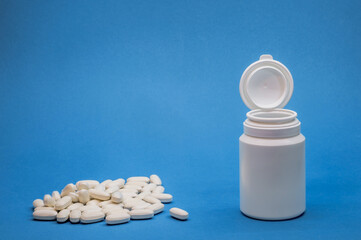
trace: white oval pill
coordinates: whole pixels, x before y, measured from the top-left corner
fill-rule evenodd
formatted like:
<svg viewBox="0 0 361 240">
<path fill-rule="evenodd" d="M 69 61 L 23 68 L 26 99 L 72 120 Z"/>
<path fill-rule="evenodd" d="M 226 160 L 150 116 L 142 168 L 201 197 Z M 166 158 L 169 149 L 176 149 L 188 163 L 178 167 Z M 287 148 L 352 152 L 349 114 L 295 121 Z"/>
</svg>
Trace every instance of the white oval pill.
<svg viewBox="0 0 361 240">
<path fill-rule="evenodd" d="M 112 214 L 121 213 L 129 213 L 129 210 L 125 209 L 118 208 L 114 208 L 112 209 L 106 210 L 106 212 L 104 212 L 107 216 Z"/>
<path fill-rule="evenodd" d="M 71 211 L 78 209 L 80 209 L 78 208 L 85 206 L 81 203 L 74 203 L 72 204 L 68 207 L 66 208 Z"/>
<path fill-rule="evenodd" d="M 113 181 L 113 183 L 115 183 L 121 188 L 124 186 L 125 182 L 126 181 L 122 178 L 120 178 L 118 179 Z"/>
<path fill-rule="evenodd" d="M 164 209 L 164 204 L 160 203 L 155 203 L 157 204 L 153 204 L 146 209 L 151 209 L 154 213 L 154 215 L 159 213 L 163 211 Z"/>
<path fill-rule="evenodd" d="M 83 190 L 78 191 L 79 197 L 79 202 L 85 204 L 89 202 L 90 198 L 89 191 L 85 189 L 81 189 Z"/>
<path fill-rule="evenodd" d="M 55 210 L 54 207 L 47 207 L 43 206 L 45 207 L 37 207 L 33 210 L 35 211 L 42 210 Z"/>
<path fill-rule="evenodd" d="M 175 218 L 179 220 L 186 220 L 188 218 L 189 214 L 185 210 L 178 208 L 172 208 L 168 211 L 170 211 L 170 215 Z"/>
<path fill-rule="evenodd" d="M 123 200 L 124 199 L 122 193 L 118 191 L 117 191 L 113 193 L 111 197 L 111 201 L 115 203 L 121 203 Z"/>
<path fill-rule="evenodd" d="M 106 183 L 106 187 L 105 185 L 106 189 L 113 187 L 115 187 L 115 186 L 119 188 L 121 187 L 121 184 L 117 182 L 113 181 L 109 182 L 107 185 Z"/>
<path fill-rule="evenodd" d="M 90 196 L 95 199 L 102 200 L 109 200 L 110 198 L 110 194 L 105 192 L 105 191 L 98 190 L 94 189 L 90 189 L 89 192 Z"/>
<path fill-rule="evenodd" d="M 147 184 L 148 183 L 144 182 L 130 181 L 132 182 L 127 182 L 126 185 L 135 185 L 143 187 L 147 185 Z"/>
<path fill-rule="evenodd" d="M 125 210 L 121 207 L 123 206 L 107 206 L 103 208 L 102 211 L 106 214 L 108 215 L 109 214 L 113 212 L 119 211 L 123 211 Z"/>
<path fill-rule="evenodd" d="M 150 196 L 151 194 L 151 192 L 149 191 L 144 191 L 146 192 L 142 192 L 135 197 L 141 199 L 142 199 L 147 196 Z"/>
<path fill-rule="evenodd" d="M 98 206 L 98 204 L 102 201 L 95 199 L 89 201 L 85 204 L 88 206 L 92 206 L 93 205 Z"/>
<path fill-rule="evenodd" d="M 140 190 L 143 191 L 145 192 L 148 191 L 152 191 L 158 186 L 156 184 L 152 183 L 149 184 L 143 187 L 144 188 Z"/>
<path fill-rule="evenodd" d="M 60 211 L 57 215 L 57 222 L 62 223 L 62 222 L 66 222 L 68 220 L 70 212 L 70 210 L 66 209 L 64 209 Z"/>
<path fill-rule="evenodd" d="M 86 182 L 80 182 L 77 186 L 77 190 L 79 191 L 83 189 L 88 190 L 90 188 L 88 183 Z"/>
<path fill-rule="evenodd" d="M 163 186 L 158 186 L 151 192 L 156 193 L 163 193 L 165 189 Z"/>
<path fill-rule="evenodd" d="M 129 212 L 129 213 L 131 217 L 131 219 L 149 219 L 153 217 L 154 216 L 154 212 L 150 209 L 139 209 L 137 210 L 133 210 Z"/>
<path fill-rule="evenodd" d="M 152 196 L 158 199 L 163 203 L 169 203 L 173 200 L 173 196 L 171 194 L 161 193 L 154 193 L 150 196 Z"/>
<path fill-rule="evenodd" d="M 123 189 L 126 190 L 127 189 L 136 190 L 136 192 L 140 192 L 142 189 L 142 187 L 141 186 L 133 185 L 128 185 L 126 184 Z"/>
<path fill-rule="evenodd" d="M 112 180 L 108 179 L 104 181 L 99 184 L 103 185 L 105 188 L 107 184 L 112 182 Z"/>
<path fill-rule="evenodd" d="M 71 192 L 66 196 L 70 196 L 72 198 L 72 202 L 75 203 L 79 201 L 79 197 L 78 193 L 74 192 Z"/>
<path fill-rule="evenodd" d="M 93 189 L 100 191 L 105 191 L 105 189 L 106 189 L 104 185 L 98 184 L 100 185 L 98 185 Z"/>
<path fill-rule="evenodd" d="M 43 209 L 45 210 L 37 210 L 33 212 L 33 218 L 36 220 L 55 220 L 57 215 L 57 212 L 54 210 L 47 210 Z"/>
<path fill-rule="evenodd" d="M 137 203 L 134 207 L 133 205 L 132 210 L 142 209 L 149 208 L 147 207 L 151 206 L 151 204 L 146 202 L 139 202 L 141 203 Z"/>
<path fill-rule="evenodd" d="M 52 198 L 56 201 L 60 199 L 61 197 L 60 193 L 57 191 L 53 191 L 52 194 Z"/>
<path fill-rule="evenodd" d="M 103 207 L 109 204 L 113 203 L 112 200 L 106 200 L 108 201 L 103 201 L 98 204 L 98 206 L 102 208 Z"/>
<path fill-rule="evenodd" d="M 106 223 L 110 225 L 125 223 L 130 221 L 130 215 L 124 212 L 116 212 L 118 213 L 111 214 L 106 217 Z"/>
<path fill-rule="evenodd" d="M 35 208 L 40 207 L 44 207 L 45 205 L 44 206 L 44 201 L 41 199 L 37 199 L 33 201 L 33 207 Z"/>
<path fill-rule="evenodd" d="M 71 223 L 79 223 L 81 215 L 81 211 L 79 210 L 72 210 L 70 214 L 70 215 L 69 219 Z"/>
<path fill-rule="evenodd" d="M 124 199 L 129 198 L 133 198 L 137 197 L 137 194 L 135 193 L 128 192 L 124 192 L 118 191 L 122 193 Z"/>
<path fill-rule="evenodd" d="M 97 222 L 102 221 L 104 220 L 105 214 L 101 211 L 84 211 L 82 214 L 80 219 L 81 223 L 93 223 Z"/>
<path fill-rule="evenodd" d="M 55 201 L 49 194 L 45 194 L 47 195 L 44 195 L 44 199 L 43 202 L 44 200 L 44 205 L 48 207 L 54 207 L 55 203 Z"/>
<path fill-rule="evenodd" d="M 119 203 L 112 203 L 108 204 L 104 206 L 103 205 L 103 209 L 110 208 L 118 207 L 123 208 L 123 204 Z"/>
<path fill-rule="evenodd" d="M 68 196 L 65 196 L 60 199 L 56 201 L 55 206 L 55 210 L 61 210 L 68 207 L 72 202 L 72 198 Z"/>
<path fill-rule="evenodd" d="M 95 205 L 85 205 L 87 206 L 83 206 L 77 209 L 80 210 L 81 212 L 86 211 L 93 211 L 91 210 L 101 211 L 101 208 Z"/>
<path fill-rule="evenodd" d="M 127 194 L 136 194 L 139 192 L 135 189 L 120 189 L 119 192 Z"/>
<path fill-rule="evenodd" d="M 95 188 L 98 184 L 99 186 L 99 182 L 95 180 L 80 180 L 82 181 L 78 181 L 76 184 L 77 188 L 78 187 L 80 183 L 86 183 L 88 184 L 89 188 Z"/>
<path fill-rule="evenodd" d="M 126 208 L 130 209 L 139 204 L 143 202 L 145 202 L 141 200 L 136 198 L 127 198 L 129 199 L 125 199 L 123 200 L 124 208 Z"/>
<path fill-rule="evenodd" d="M 143 199 L 143 201 L 145 201 L 151 204 L 155 204 L 160 203 L 162 202 L 158 199 L 152 196 L 145 196 Z"/>
<path fill-rule="evenodd" d="M 114 185 L 105 190 L 105 192 L 109 193 L 110 194 L 111 194 L 119 190 L 120 189 L 118 185 Z"/>
<path fill-rule="evenodd" d="M 61 190 L 61 195 L 62 197 L 67 195 L 71 192 L 75 192 L 77 188 L 76 187 L 74 184 L 70 183 L 71 184 L 66 185 L 62 191 Z"/>
<path fill-rule="evenodd" d="M 161 186 L 162 182 L 158 175 L 153 174 L 153 175 L 150 176 L 150 182 L 155 184 L 159 186 L 160 184 Z"/>
<path fill-rule="evenodd" d="M 127 182 L 135 181 L 140 182 L 145 182 L 147 183 L 151 180 L 147 177 L 143 176 L 138 176 L 136 177 L 131 177 L 127 179 Z"/>
</svg>

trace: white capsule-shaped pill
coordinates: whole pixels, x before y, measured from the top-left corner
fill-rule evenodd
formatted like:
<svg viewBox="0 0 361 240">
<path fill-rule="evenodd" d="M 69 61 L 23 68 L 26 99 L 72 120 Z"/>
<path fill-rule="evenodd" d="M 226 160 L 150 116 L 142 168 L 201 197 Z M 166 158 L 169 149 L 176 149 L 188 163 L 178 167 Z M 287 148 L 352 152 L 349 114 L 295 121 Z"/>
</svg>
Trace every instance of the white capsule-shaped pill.
<svg viewBox="0 0 361 240">
<path fill-rule="evenodd" d="M 154 216 L 154 212 L 150 209 L 136 209 L 138 210 L 133 210 L 129 212 L 129 213 L 131 217 L 131 219 L 149 219 L 153 217 Z"/>
<path fill-rule="evenodd" d="M 35 208 L 40 207 L 44 207 L 45 205 L 44 206 L 44 201 L 41 199 L 37 199 L 33 201 L 33 207 Z"/>
<path fill-rule="evenodd" d="M 74 203 L 72 204 L 68 207 L 66 208 L 71 211 L 78 209 L 80 209 L 78 208 L 85 206 L 81 203 Z"/>
<path fill-rule="evenodd" d="M 130 215 L 128 213 L 122 212 L 116 212 L 118 213 L 111 214 L 106 217 L 106 222 L 108 225 L 112 225 L 125 223 L 130 221 Z"/>
<path fill-rule="evenodd" d="M 83 190 L 78 191 L 79 199 L 78 197 L 79 202 L 85 204 L 89 202 L 90 198 L 89 191 L 85 189 L 81 189 Z"/>
<path fill-rule="evenodd" d="M 82 211 L 75 209 L 77 210 L 72 210 L 70 214 L 69 219 L 71 223 L 78 223 L 80 222 L 81 212 Z"/>
<path fill-rule="evenodd" d="M 123 194 L 124 199 L 129 198 L 134 198 L 138 196 L 136 193 L 132 192 L 124 191 L 126 192 L 122 191 L 117 191 Z"/>
<path fill-rule="evenodd" d="M 139 199 L 133 198 L 130 198 L 123 200 L 124 209 L 125 208 L 131 209 L 137 205 L 138 205 L 145 201 L 143 201 Z"/>
<path fill-rule="evenodd" d="M 44 195 L 44 199 L 43 202 L 44 200 L 44 205 L 48 207 L 54 207 L 55 203 L 55 201 L 49 194 L 45 194 L 47 195 Z"/>
<path fill-rule="evenodd" d="M 132 206 L 132 210 L 142 209 L 149 208 L 147 207 L 151 206 L 151 204 L 146 202 L 142 202 L 137 204 L 133 207 Z"/>
<path fill-rule="evenodd" d="M 81 223 L 87 223 L 85 224 L 99 222 L 104 220 L 105 214 L 101 211 L 84 211 L 82 214 L 80 219 Z"/>
<path fill-rule="evenodd" d="M 122 193 L 118 191 L 117 191 L 113 193 L 112 193 L 111 197 L 111 201 L 115 203 L 121 203 L 123 200 L 124 199 Z"/>
<path fill-rule="evenodd" d="M 56 201 L 60 199 L 61 197 L 60 193 L 57 191 L 53 191 L 52 194 L 52 198 Z"/>
<path fill-rule="evenodd" d="M 74 192 L 70 192 L 67 196 L 70 196 L 72 198 L 72 202 L 75 203 L 79 202 L 79 197 L 78 193 Z"/>
<path fill-rule="evenodd" d="M 101 208 L 96 205 L 85 205 L 87 206 L 83 206 L 77 209 L 80 210 L 81 212 L 86 211 L 93 211 L 91 210 L 101 211 Z"/>
<path fill-rule="evenodd" d="M 124 211 L 125 210 L 121 207 L 123 206 L 107 206 L 103 208 L 102 211 L 107 215 L 111 213 L 112 212 L 120 211 Z"/>
<path fill-rule="evenodd" d="M 127 182 L 137 181 L 138 182 L 145 182 L 147 183 L 151 180 L 147 177 L 143 176 L 137 176 L 135 177 L 131 177 L 127 179 Z"/>
<path fill-rule="evenodd" d="M 111 194 L 119 190 L 120 189 L 118 185 L 114 185 L 105 190 L 105 192 L 109 193 L 110 194 Z"/>
<path fill-rule="evenodd" d="M 113 181 L 109 179 L 106 180 L 100 183 L 102 185 L 105 187 L 108 186 L 106 185 L 110 183 Z"/>
<path fill-rule="evenodd" d="M 77 190 L 79 191 L 83 189 L 88 190 L 90 188 L 88 183 L 86 182 L 80 182 L 77 186 Z"/>
<path fill-rule="evenodd" d="M 115 180 L 112 182 L 116 184 L 120 187 L 118 188 L 122 188 L 124 186 L 125 182 L 126 181 L 122 178 L 120 178 Z"/>
<path fill-rule="evenodd" d="M 151 192 L 154 193 L 164 193 L 165 188 L 162 186 L 158 186 Z"/>
<path fill-rule="evenodd" d="M 62 223 L 67 221 L 69 217 L 70 211 L 71 210 L 65 209 L 61 210 L 57 215 L 57 222 Z"/>
<path fill-rule="evenodd" d="M 142 187 L 146 186 L 147 184 L 148 183 L 144 182 L 130 181 L 132 182 L 128 182 L 123 186 L 128 185 L 136 185 Z"/>
<path fill-rule="evenodd" d="M 102 201 L 97 205 L 102 208 L 103 207 L 109 204 L 113 203 L 112 200 L 108 200 L 106 201 Z"/>
<path fill-rule="evenodd" d="M 55 210 L 54 207 L 47 207 L 43 206 L 45 207 L 36 207 L 34 210 L 34 212 L 40 210 Z"/>
<path fill-rule="evenodd" d="M 189 215 L 187 211 L 183 210 L 184 209 L 176 208 L 175 207 L 168 210 L 170 211 L 170 215 L 175 218 L 179 220 L 187 220 Z"/>
<path fill-rule="evenodd" d="M 150 209 L 154 212 L 154 216 L 155 215 L 163 211 L 164 209 L 164 204 L 160 203 L 155 203 L 157 204 L 153 204 L 146 209 Z"/>
<path fill-rule="evenodd" d="M 128 185 L 126 184 L 123 189 L 126 190 L 126 189 L 130 189 L 134 190 L 135 188 L 136 192 L 140 192 L 142 189 L 142 187 L 141 186 L 133 185 Z"/>
<path fill-rule="evenodd" d="M 75 192 L 77 188 L 76 187 L 74 184 L 70 183 L 71 184 L 66 185 L 62 191 L 61 192 L 61 197 L 66 196 L 71 192 Z"/>
<path fill-rule="evenodd" d="M 163 203 L 168 203 L 172 202 L 173 198 L 174 197 L 170 194 L 162 193 L 154 193 L 150 196 L 152 196 L 158 199 Z"/>
<path fill-rule="evenodd" d="M 99 182 L 95 180 L 80 180 L 82 181 L 78 181 L 76 184 L 77 188 L 78 187 L 80 183 L 87 183 L 90 189 L 95 188 L 98 184 L 99 186 Z"/>
<path fill-rule="evenodd" d="M 42 210 L 37 210 L 33 212 L 33 218 L 36 220 L 55 220 L 57 216 L 57 211 L 48 209 L 44 209 Z"/>
<path fill-rule="evenodd" d="M 150 182 L 155 184 L 159 186 L 160 185 L 162 185 L 162 182 L 159 176 L 155 174 L 154 174 L 150 176 Z"/>
<path fill-rule="evenodd" d="M 123 189 L 125 188 L 121 189 L 120 188 L 119 192 L 127 194 L 137 194 L 138 192 L 138 190 L 134 189 Z"/>
<path fill-rule="evenodd" d="M 102 207 L 104 208 L 102 209 L 106 208 L 121 207 L 122 209 L 123 205 L 122 203 L 113 203 L 113 202 L 108 204 Z"/>
<path fill-rule="evenodd" d="M 100 185 L 98 185 L 93 189 L 100 191 L 105 191 L 106 189 L 104 185 L 98 184 Z"/>
<path fill-rule="evenodd" d="M 108 212 L 105 213 L 107 216 L 112 214 L 123 213 L 129 213 L 129 210 L 127 209 L 117 208 L 113 208 L 106 211 Z"/>
<path fill-rule="evenodd" d="M 55 206 L 55 210 L 61 210 L 67 208 L 72 202 L 72 198 L 68 196 L 65 196 L 60 199 L 56 201 Z"/>
<path fill-rule="evenodd" d="M 158 199 L 152 196 L 145 196 L 143 199 L 143 201 L 145 201 L 151 204 L 155 204 L 160 203 L 162 202 Z"/>
<path fill-rule="evenodd" d="M 106 191 L 103 191 L 95 189 L 90 189 L 89 191 L 90 197 L 95 198 L 93 199 L 104 200 L 102 201 L 106 200 L 109 200 L 110 198 L 110 194 L 105 192 Z"/>
<path fill-rule="evenodd" d="M 102 201 L 95 199 L 89 201 L 85 204 L 88 206 L 98 206 L 98 204 Z"/>
<path fill-rule="evenodd" d="M 143 191 L 145 192 L 148 191 L 152 191 L 158 186 L 156 184 L 152 183 L 149 184 L 143 187 L 144 188 L 140 190 Z"/>
<path fill-rule="evenodd" d="M 142 192 L 136 196 L 136 198 L 142 199 L 147 196 L 150 196 L 151 194 L 151 192 L 149 191 L 144 191 Z"/>
</svg>

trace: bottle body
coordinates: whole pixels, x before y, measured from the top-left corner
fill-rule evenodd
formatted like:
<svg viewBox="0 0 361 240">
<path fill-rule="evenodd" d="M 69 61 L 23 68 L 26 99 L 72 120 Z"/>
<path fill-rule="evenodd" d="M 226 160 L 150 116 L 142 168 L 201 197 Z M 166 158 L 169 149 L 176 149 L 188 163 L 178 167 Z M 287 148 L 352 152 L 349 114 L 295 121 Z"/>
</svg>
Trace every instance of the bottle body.
<svg viewBox="0 0 361 240">
<path fill-rule="evenodd" d="M 283 138 L 269 138 L 255 137 L 244 134 L 239 138 L 240 154 L 240 201 L 241 211 L 246 215 L 253 218 L 265 220 L 282 220 L 294 218 L 302 214 L 305 210 L 306 203 L 305 196 L 305 138 L 301 133 L 295 136 Z"/>
</svg>

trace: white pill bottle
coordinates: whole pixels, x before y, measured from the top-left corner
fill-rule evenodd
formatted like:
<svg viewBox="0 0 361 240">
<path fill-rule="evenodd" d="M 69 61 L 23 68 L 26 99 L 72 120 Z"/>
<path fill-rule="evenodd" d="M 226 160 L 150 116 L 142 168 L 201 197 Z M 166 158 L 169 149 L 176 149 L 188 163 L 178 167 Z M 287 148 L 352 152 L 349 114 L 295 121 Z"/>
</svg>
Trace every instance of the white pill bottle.
<svg viewBox="0 0 361 240">
<path fill-rule="evenodd" d="M 242 98 L 247 107 L 251 109 L 247 114 L 247 119 L 243 122 L 244 132 L 239 139 L 240 153 L 240 208 L 242 213 L 252 218 L 264 220 L 282 220 L 291 219 L 302 215 L 305 210 L 305 138 L 300 132 L 300 123 L 297 118 L 297 113 L 283 108 L 289 101 L 293 92 L 293 79 L 288 69 L 278 61 L 273 60 L 272 55 L 262 55 L 259 60 L 250 65 L 244 72 L 241 78 L 239 89 Z"/>
</svg>

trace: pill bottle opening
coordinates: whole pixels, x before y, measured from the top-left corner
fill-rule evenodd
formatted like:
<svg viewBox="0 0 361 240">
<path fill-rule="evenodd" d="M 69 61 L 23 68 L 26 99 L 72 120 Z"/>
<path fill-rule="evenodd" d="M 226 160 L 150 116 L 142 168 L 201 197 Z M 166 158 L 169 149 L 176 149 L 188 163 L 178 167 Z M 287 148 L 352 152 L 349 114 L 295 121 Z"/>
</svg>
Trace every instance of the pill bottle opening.
<svg viewBox="0 0 361 240">
<path fill-rule="evenodd" d="M 247 113 L 247 118 L 252 121 L 263 123 L 286 123 L 295 120 L 297 116 L 297 113 L 291 110 L 283 109 L 277 109 L 269 111 L 266 111 L 258 109 L 257 110 L 253 110 Z"/>
</svg>

